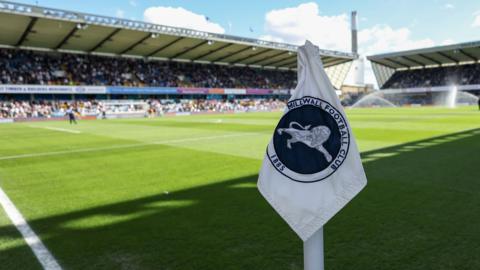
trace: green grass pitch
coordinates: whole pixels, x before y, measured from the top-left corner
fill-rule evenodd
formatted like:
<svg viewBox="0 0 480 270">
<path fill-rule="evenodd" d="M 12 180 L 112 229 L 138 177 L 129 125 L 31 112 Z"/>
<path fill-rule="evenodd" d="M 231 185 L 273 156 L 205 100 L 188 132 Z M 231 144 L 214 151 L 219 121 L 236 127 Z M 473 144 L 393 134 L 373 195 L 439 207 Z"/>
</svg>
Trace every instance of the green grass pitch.
<svg viewBox="0 0 480 270">
<path fill-rule="evenodd" d="M 69 125 L 66 121 L 5 124 L 0 125 L 0 184 L 64 269 L 167 269 L 171 270 L 238 269 L 286 270 L 303 269 L 302 243 L 260 195 L 256 188 L 257 175 L 267 144 L 281 113 L 249 113 L 248 114 L 187 116 L 169 118 L 83 121 L 76 125 Z M 458 109 L 430 108 L 358 109 L 346 111 L 359 145 L 369 182 L 365 190 L 325 226 L 326 269 L 480 269 L 480 113 L 473 106 Z M 0 269 L 40 269 L 40 265 L 18 232 L 0 207 Z"/>
</svg>

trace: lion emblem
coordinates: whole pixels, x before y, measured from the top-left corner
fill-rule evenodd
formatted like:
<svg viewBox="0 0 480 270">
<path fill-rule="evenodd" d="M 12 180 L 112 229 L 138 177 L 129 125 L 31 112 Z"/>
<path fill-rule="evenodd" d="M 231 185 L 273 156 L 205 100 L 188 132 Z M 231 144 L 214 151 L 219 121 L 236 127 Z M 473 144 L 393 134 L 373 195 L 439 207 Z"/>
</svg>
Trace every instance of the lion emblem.
<svg viewBox="0 0 480 270">
<path fill-rule="evenodd" d="M 287 140 L 287 148 L 291 149 L 293 143 L 301 142 L 309 147 L 317 150 L 322 153 L 327 161 L 328 162 L 332 161 L 332 157 L 328 151 L 324 148 L 323 144 L 327 141 L 330 136 L 331 132 L 329 128 L 325 126 L 317 126 L 310 129 L 311 125 L 308 125 L 304 127 L 300 124 L 296 122 L 292 122 L 289 124 L 289 128 L 281 128 L 277 130 L 277 131 L 280 136 L 284 132 L 290 135 L 292 137 Z M 293 128 L 294 125 L 301 129 Z"/>
</svg>

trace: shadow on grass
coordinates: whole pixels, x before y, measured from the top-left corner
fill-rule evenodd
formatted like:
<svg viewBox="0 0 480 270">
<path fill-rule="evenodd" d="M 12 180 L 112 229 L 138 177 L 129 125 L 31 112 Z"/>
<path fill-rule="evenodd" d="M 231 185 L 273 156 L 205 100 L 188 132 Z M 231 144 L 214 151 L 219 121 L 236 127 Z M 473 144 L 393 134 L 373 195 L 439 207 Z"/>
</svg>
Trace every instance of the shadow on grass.
<svg viewBox="0 0 480 270">
<path fill-rule="evenodd" d="M 165 194 L 29 221 L 34 230 L 41 236 L 47 246 L 66 269 L 273 269 L 302 269 L 302 243 L 259 194 L 255 187 L 257 176 L 253 176 L 225 181 L 216 184 Z M 480 169 L 480 129 L 477 129 L 362 153 L 369 181 L 367 188 L 326 226 L 326 264 L 328 269 L 480 269 Z M 18 247 L 2 251 L 2 256 L 15 258 Z M 11 227 L 1 227 L 0 237 L 7 235 Z"/>
</svg>

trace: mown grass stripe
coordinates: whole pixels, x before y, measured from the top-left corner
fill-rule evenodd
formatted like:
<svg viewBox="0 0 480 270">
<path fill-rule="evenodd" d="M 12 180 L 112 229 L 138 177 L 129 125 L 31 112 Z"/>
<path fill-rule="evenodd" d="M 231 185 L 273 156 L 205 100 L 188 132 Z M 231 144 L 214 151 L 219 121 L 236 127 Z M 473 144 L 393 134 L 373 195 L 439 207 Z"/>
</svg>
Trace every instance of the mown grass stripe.
<svg viewBox="0 0 480 270">
<path fill-rule="evenodd" d="M 9 160 L 25 158 L 39 157 L 60 155 L 78 153 L 93 152 L 111 150 L 123 149 L 139 147 L 151 145 L 162 144 L 173 144 L 189 142 L 207 140 L 221 139 L 226 138 L 258 135 L 263 133 L 236 133 L 232 134 L 229 134 L 212 136 L 196 137 L 180 139 L 141 143 L 134 144 L 118 145 L 103 147 L 88 148 L 71 150 L 55 151 L 49 152 L 33 153 L 16 155 L 6 156 L 0 157 L 0 160 Z"/>
<path fill-rule="evenodd" d="M 69 129 L 53 127 L 49 126 L 35 126 L 31 125 L 28 127 L 35 128 L 41 128 L 50 130 L 55 131 L 65 132 L 67 133 L 80 134 L 81 132 L 81 131 Z"/>
<path fill-rule="evenodd" d="M 36 234 L 31 228 L 22 215 L 15 206 L 0 186 L 0 204 L 11 221 L 14 226 L 16 227 L 23 237 L 25 241 L 30 247 L 36 257 L 45 270 L 60 270 L 62 269 L 56 260 L 40 239 Z"/>
</svg>

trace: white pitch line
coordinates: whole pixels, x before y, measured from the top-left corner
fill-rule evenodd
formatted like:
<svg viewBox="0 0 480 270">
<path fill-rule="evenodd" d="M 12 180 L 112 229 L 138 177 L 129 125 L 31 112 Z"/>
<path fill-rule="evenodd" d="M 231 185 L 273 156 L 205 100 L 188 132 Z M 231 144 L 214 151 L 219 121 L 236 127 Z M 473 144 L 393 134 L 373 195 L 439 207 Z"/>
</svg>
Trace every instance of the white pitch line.
<svg viewBox="0 0 480 270">
<path fill-rule="evenodd" d="M 218 139 L 234 137 L 240 137 L 252 135 L 258 135 L 263 133 L 234 133 L 232 134 L 219 135 L 213 136 L 197 137 L 187 138 L 174 140 L 170 140 L 154 142 L 152 143 L 157 144 L 174 144 L 178 143 L 194 141 L 207 140 Z"/>
<path fill-rule="evenodd" d="M 8 156 L 4 156 L 0 157 L 0 160 L 6 160 L 17 159 L 35 157 L 51 156 L 58 155 L 76 153 L 90 152 L 106 150 L 111 150 L 127 148 L 143 146 L 148 145 L 152 145 L 152 143 L 141 143 L 137 144 L 133 144 L 119 145 L 104 147 L 91 148 L 87 148 L 71 150 L 55 151 L 49 152 L 33 153 Z"/>
<path fill-rule="evenodd" d="M 30 247 L 38 260 L 45 270 L 60 270 L 62 269 L 56 260 L 43 243 L 40 239 L 31 228 L 26 221 L 22 215 L 18 210 L 13 203 L 8 197 L 4 191 L 0 187 L 0 203 L 5 211 L 7 215 L 13 224 L 21 234 L 26 242 Z"/>
<path fill-rule="evenodd" d="M 151 145 L 162 144 L 175 144 L 187 142 L 207 140 L 226 138 L 234 137 L 238 137 L 256 135 L 263 134 L 261 133 L 235 133 L 233 134 L 220 135 L 214 136 L 196 137 L 180 139 L 159 141 L 153 142 L 132 144 L 118 145 L 102 147 L 92 148 L 87 148 L 71 150 L 56 151 L 48 152 L 36 153 L 24 154 L 8 156 L 0 156 L 0 160 L 8 160 L 26 158 L 36 157 L 51 156 L 67 154 L 80 153 L 101 151 L 106 150 L 111 150 L 131 148 Z"/>
<path fill-rule="evenodd" d="M 71 133 L 76 134 L 80 134 L 81 132 L 81 131 L 69 129 L 60 128 L 48 126 L 37 126 L 31 125 L 28 127 L 37 128 L 41 128 L 56 131 Z"/>
</svg>

